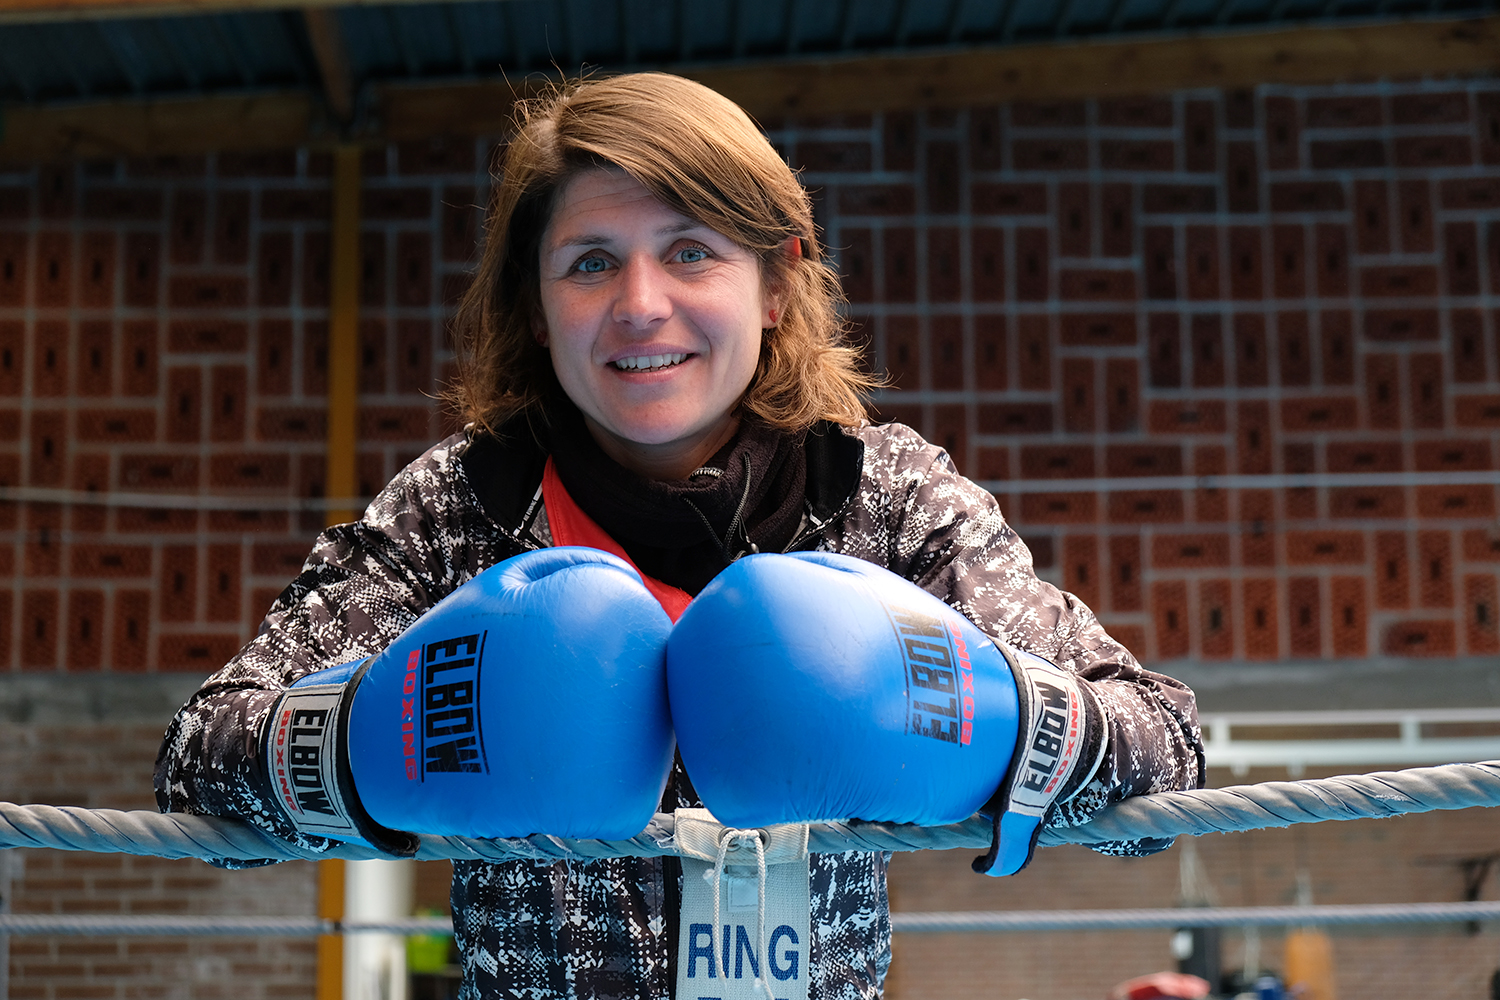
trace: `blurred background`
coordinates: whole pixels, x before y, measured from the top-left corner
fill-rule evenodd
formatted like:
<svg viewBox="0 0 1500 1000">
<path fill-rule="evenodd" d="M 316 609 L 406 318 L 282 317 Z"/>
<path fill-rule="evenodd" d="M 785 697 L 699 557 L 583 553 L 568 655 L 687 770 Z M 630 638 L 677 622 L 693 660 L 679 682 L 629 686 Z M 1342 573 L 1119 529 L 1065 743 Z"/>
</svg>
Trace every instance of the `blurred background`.
<svg viewBox="0 0 1500 1000">
<path fill-rule="evenodd" d="M 744 105 L 808 186 L 871 368 L 890 374 L 877 411 L 918 428 L 997 496 L 1046 578 L 1079 596 L 1145 663 L 1194 685 L 1211 735 L 1211 785 L 1500 757 L 1500 529 L 1495 498 L 1500 389 L 1500 22 L 1493 0 L 509 0 L 286 7 L 271 0 L 4 0 L 0 24 L 0 799 L 151 809 L 150 768 L 165 722 L 190 691 L 248 638 L 329 517 L 343 517 L 455 424 L 435 399 L 452 368 L 445 327 L 473 269 L 493 159 L 516 101 L 567 75 L 661 68 L 700 80 Z M 1016 879 L 971 876 L 965 852 L 897 856 L 890 879 L 895 911 L 1494 900 L 1494 815 L 1474 810 L 1206 838 L 1143 861 L 1052 848 Z M 338 939 L 10 936 L 0 998 L 446 998 L 456 983 L 444 941 L 386 942 L 346 969 Z M 1231 995 L 1260 972 L 1288 973 L 1284 933 L 1273 929 L 1181 937 L 1165 931 L 897 935 L 890 997 L 1091 1000 L 1126 978 L 1182 965 Z M 0 850 L 0 907 L 28 913 L 340 915 L 375 878 L 383 907 L 447 913 L 445 862 L 355 878 L 334 862 L 224 873 L 196 861 Z M 1491 997 L 1500 941 L 1491 924 L 1331 930 L 1303 980 L 1306 1000 Z"/>
</svg>

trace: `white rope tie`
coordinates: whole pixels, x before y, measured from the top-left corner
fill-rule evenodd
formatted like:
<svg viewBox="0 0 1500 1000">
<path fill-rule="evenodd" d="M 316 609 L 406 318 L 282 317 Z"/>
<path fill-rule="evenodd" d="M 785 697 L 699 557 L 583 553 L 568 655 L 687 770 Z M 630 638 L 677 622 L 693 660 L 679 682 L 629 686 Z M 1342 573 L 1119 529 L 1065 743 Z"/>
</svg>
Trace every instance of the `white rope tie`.
<svg viewBox="0 0 1500 1000">
<path fill-rule="evenodd" d="M 761 957 L 752 965 L 755 974 L 754 985 L 764 991 L 769 1000 L 776 1000 L 766 975 L 770 960 L 765 918 L 766 906 L 767 866 L 763 831 L 726 828 L 720 837 L 716 859 L 713 868 L 706 874 L 711 878 L 713 897 L 713 934 L 725 933 L 722 947 L 714 949 L 710 967 L 716 967 L 722 951 L 724 961 L 723 978 L 729 979 L 728 953 L 734 947 L 721 920 L 721 899 L 728 854 L 733 847 L 748 840 L 754 845 L 757 867 L 757 933 Z"/>
</svg>

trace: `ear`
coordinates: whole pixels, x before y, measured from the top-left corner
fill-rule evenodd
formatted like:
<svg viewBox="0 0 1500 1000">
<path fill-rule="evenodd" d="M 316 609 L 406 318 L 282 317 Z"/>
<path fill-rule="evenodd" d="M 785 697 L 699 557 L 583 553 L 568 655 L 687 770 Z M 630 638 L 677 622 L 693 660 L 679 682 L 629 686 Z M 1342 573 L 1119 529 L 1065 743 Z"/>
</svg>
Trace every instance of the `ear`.
<svg viewBox="0 0 1500 1000">
<path fill-rule="evenodd" d="M 532 336 L 539 346 L 546 348 L 548 344 L 548 335 L 545 323 L 541 316 L 534 316 L 531 321 Z"/>
<path fill-rule="evenodd" d="M 764 309 L 762 320 L 762 328 L 769 329 L 777 326 L 784 313 L 785 287 L 778 284 L 767 288 L 763 299 Z M 791 236 L 782 242 L 776 252 L 783 254 L 792 266 L 796 266 L 795 262 L 804 256 L 804 240 L 797 236 Z"/>
</svg>

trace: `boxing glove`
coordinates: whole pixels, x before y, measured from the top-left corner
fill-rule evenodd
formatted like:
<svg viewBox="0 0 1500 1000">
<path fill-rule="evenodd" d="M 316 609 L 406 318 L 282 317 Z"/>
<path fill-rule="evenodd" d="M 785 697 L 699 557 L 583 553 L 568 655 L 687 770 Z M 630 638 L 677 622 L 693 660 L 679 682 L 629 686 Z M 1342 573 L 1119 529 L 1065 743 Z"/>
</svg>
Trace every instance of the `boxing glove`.
<svg viewBox="0 0 1500 1000">
<path fill-rule="evenodd" d="M 669 695 L 680 755 L 704 804 L 726 825 L 740 827 L 847 819 L 943 826 L 985 810 L 994 819 L 995 839 L 983 871 L 1006 875 L 1026 864 L 1047 809 L 1081 787 L 1098 763 L 1103 730 L 1100 709 L 1077 679 L 1035 656 L 997 644 L 944 602 L 891 572 L 854 558 L 828 553 L 747 556 L 726 569 L 694 600 L 671 632 L 667 660 Z"/>
<path fill-rule="evenodd" d="M 579 838 L 625 839 L 640 833 L 655 812 L 671 766 L 674 746 L 666 700 L 664 658 L 670 620 L 631 566 L 617 557 L 589 548 L 551 548 L 516 556 L 481 573 L 440 602 L 376 657 L 306 675 L 285 692 L 269 720 L 264 745 L 278 805 L 300 833 L 364 842 L 392 853 L 412 854 L 417 838 L 401 831 L 472 837 L 512 837 L 540 833 Z"/>
</svg>

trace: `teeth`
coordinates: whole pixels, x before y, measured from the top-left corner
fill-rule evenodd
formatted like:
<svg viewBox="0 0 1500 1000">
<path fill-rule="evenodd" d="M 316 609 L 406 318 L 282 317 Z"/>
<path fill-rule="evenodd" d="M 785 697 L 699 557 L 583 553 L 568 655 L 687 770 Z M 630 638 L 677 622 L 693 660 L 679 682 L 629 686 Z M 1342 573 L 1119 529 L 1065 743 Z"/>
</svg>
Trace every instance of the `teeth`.
<svg viewBox="0 0 1500 1000">
<path fill-rule="evenodd" d="M 686 359 L 687 354 L 683 353 L 623 358 L 613 363 L 616 367 L 623 370 L 652 370 L 672 366 L 680 363 Z"/>
</svg>

